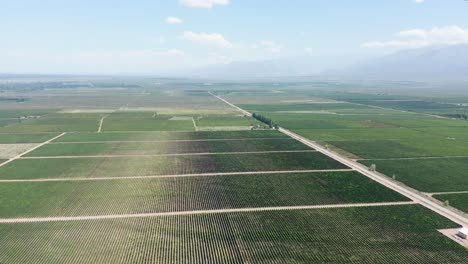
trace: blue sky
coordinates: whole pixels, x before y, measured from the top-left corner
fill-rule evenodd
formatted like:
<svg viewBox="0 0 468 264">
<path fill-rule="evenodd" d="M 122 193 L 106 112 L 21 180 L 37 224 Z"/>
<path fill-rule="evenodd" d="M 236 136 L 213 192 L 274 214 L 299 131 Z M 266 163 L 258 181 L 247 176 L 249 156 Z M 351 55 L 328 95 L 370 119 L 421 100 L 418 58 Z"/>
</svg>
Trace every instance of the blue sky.
<svg viewBox="0 0 468 264">
<path fill-rule="evenodd" d="M 468 2 L 461 0 L 290 0 L 138 0 L 133 1 L 87 0 L 19 0 L 11 1 L 0 0 L 0 72 L 69 73 L 163 73 L 168 71 L 243 60 L 262 60 L 303 55 L 334 56 L 365 58 L 384 55 L 400 49 L 422 47 L 430 45 L 468 43 Z"/>
</svg>

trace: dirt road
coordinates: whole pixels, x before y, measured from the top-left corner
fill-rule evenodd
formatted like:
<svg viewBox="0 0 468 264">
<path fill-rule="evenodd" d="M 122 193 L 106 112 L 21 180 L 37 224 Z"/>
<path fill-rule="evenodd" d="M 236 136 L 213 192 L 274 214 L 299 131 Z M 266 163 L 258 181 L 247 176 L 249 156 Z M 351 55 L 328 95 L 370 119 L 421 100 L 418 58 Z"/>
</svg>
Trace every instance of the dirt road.
<svg viewBox="0 0 468 264">
<path fill-rule="evenodd" d="M 153 213 L 131 214 L 107 215 L 84 216 L 68 217 L 55 217 L 33 218 L 20 218 L 0 219 L 0 224 L 30 223 L 39 222 L 75 221 L 90 220 L 115 219 L 129 218 L 152 217 L 177 216 L 189 215 L 206 214 L 234 213 L 241 212 L 252 212 L 269 211 L 292 210 L 324 209 L 331 208 L 340 208 L 363 207 L 388 206 L 407 205 L 415 204 L 415 202 L 384 202 L 382 203 L 371 203 L 349 204 L 318 205 L 300 206 L 265 207 L 251 208 L 220 209 L 216 210 L 205 210 L 187 211 L 173 212 Z"/>
<path fill-rule="evenodd" d="M 28 150 L 15 156 L 16 157 L 11 158 L 0 164 L 0 168 L 1 167 L 13 161 L 22 157 L 22 156 L 27 154 L 49 143 L 52 141 L 57 139 L 61 137 L 66 134 L 65 132 L 63 133 L 58 135 L 44 142 L 39 144 Z"/>
<path fill-rule="evenodd" d="M 268 174 L 283 174 L 306 173 L 336 172 L 349 172 L 355 170 L 349 169 L 328 169 L 323 170 L 299 170 L 277 171 L 259 171 L 237 172 L 211 173 L 185 174 L 161 175 L 137 176 L 128 176 L 106 177 L 84 177 L 62 178 L 51 178 L 29 179 L 0 179 L 0 183 L 17 182 L 44 182 L 67 181 L 87 181 L 114 180 L 137 179 L 160 178 L 170 178 L 193 177 L 204 177 L 227 176 L 245 175 Z"/>
</svg>

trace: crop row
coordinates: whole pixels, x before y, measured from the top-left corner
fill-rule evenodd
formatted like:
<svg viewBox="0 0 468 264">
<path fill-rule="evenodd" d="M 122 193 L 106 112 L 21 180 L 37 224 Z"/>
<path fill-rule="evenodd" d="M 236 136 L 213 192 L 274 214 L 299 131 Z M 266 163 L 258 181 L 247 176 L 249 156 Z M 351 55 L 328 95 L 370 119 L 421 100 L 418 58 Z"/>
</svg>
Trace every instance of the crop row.
<svg viewBox="0 0 468 264">
<path fill-rule="evenodd" d="M 283 206 L 315 205 L 330 204 L 386 202 L 403 201 L 408 200 L 399 194 L 355 172 L 328 172 L 321 173 L 276 174 L 232 176 L 135 179 L 123 180 L 36 182 L 4 183 L 0 184 L 0 192 L 2 196 L 0 200 L 0 218 L 95 215 L 149 213 L 218 209 Z"/>
<path fill-rule="evenodd" d="M 318 152 L 293 152 L 289 153 L 234 154 L 212 155 L 174 156 L 102 158 L 70 158 L 20 159 L 0 167 L 0 179 L 22 179 L 45 178 L 92 177 L 146 176 L 155 175 L 191 174 L 202 173 L 233 172 L 268 171 L 301 170 L 332 169 L 346 169 L 344 165 Z"/>
<path fill-rule="evenodd" d="M 214 131 L 192 132 L 165 132 L 161 131 L 155 132 L 114 132 L 92 133 L 69 133 L 54 141 L 56 142 L 65 142 L 110 141 L 140 141 L 163 140 L 182 140 L 205 139 L 234 139 L 257 138 L 284 138 L 288 136 L 274 130 L 254 130 L 250 131 Z"/>
<path fill-rule="evenodd" d="M 98 155 L 131 155 L 154 154 L 170 154 L 193 153 L 210 153 L 233 152 L 277 151 L 288 150 L 310 150 L 310 148 L 299 142 L 291 139 L 266 139 L 244 140 L 210 141 L 194 141 L 172 142 L 119 142 L 97 143 L 80 143 L 58 144 L 48 144 L 28 154 L 27 156 L 75 156 Z"/>
<path fill-rule="evenodd" d="M 181 263 L 404 263 L 465 263 L 468 252 L 453 241 L 436 231 L 436 229 L 457 227 L 456 225 L 442 217 L 420 206 L 390 206 L 388 207 L 327 209 L 196 215 L 165 217 L 155 217 L 82 221 L 17 224 L 0 225 L 0 262 L 5 263 Z"/>
<path fill-rule="evenodd" d="M 430 158 L 426 159 L 391 160 L 371 160 L 359 161 L 368 166 L 375 164 L 378 171 L 384 173 L 390 177 L 395 176 L 396 180 L 400 181 L 412 187 L 424 192 L 437 192 L 460 191 L 468 190 L 468 158 L 439 158 L 433 159 Z"/>
</svg>

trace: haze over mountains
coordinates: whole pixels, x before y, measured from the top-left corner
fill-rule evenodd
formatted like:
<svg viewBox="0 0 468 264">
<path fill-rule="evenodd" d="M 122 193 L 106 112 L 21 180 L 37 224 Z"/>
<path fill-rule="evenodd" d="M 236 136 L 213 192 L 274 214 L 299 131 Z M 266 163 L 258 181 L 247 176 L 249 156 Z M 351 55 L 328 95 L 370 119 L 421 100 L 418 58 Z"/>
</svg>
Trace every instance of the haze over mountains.
<svg viewBox="0 0 468 264">
<path fill-rule="evenodd" d="M 359 62 L 359 58 L 344 58 L 337 56 L 306 56 L 260 61 L 243 61 L 192 70 L 187 74 L 202 77 L 231 78 L 273 77 L 317 75 L 322 76 L 333 76 L 349 78 L 368 79 L 407 80 L 433 79 L 442 80 L 448 79 L 453 80 L 468 80 L 468 44 L 459 44 L 403 50 L 387 56 Z"/>
</svg>

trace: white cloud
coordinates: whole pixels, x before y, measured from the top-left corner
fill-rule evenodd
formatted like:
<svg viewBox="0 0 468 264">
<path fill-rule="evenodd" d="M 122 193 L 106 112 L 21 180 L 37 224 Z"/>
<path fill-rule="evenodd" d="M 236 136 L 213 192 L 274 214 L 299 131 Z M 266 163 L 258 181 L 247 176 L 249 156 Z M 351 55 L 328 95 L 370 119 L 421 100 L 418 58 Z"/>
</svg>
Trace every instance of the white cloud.
<svg viewBox="0 0 468 264">
<path fill-rule="evenodd" d="M 430 30 L 420 29 L 414 29 L 401 31 L 395 35 L 399 38 L 395 40 L 385 41 L 377 41 L 365 43 L 361 46 L 369 48 L 382 47 L 389 47 L 412 48 L 422 47 L 434 45 L 452 45 L 457 44 L 468 43 L 468 29 L 465 29 L 458 26 L 448 26 L 444 27 L 435 27 Z"/>
<path fill-rule="evenodd" d="M 412 1 L 418 4 L 421 4 L 425 2 L 425 0 L 414 0 Z"/>
<path fill-rule="evenodd" d="M 223 48 L 232 48 L 233 46 L 230 42 L 225 39 L 222 34 L 216 33 L 196 33 L 189 31 L 187 31 L 183 33 L 182 38 L 190 41 L 203 44 L 207 44 L 217 46 Z"/>
<path fill-rule="evenodd" d="M 194 8 L 211 8 L 216 5 L 228 5 L 230 2 L 230 0 L 180 0 L 180 3 L 183 5 Z"/>
<path fill-rule="evenodd" d="M 264 50 L 268 52 L 274 53 L 278 53 L 281 52 L 281 47 L 273 41 L 269 40 L 262 40 L 261 42 L 260 40 L 259 46 Z"/>
<path fill-rule="evenodd" d="M 172 24 L 182 24 L 183 22 L 183 20 L 177 17 L 167 17 L 166 20 L 167 23 Z"/>
</svg>

